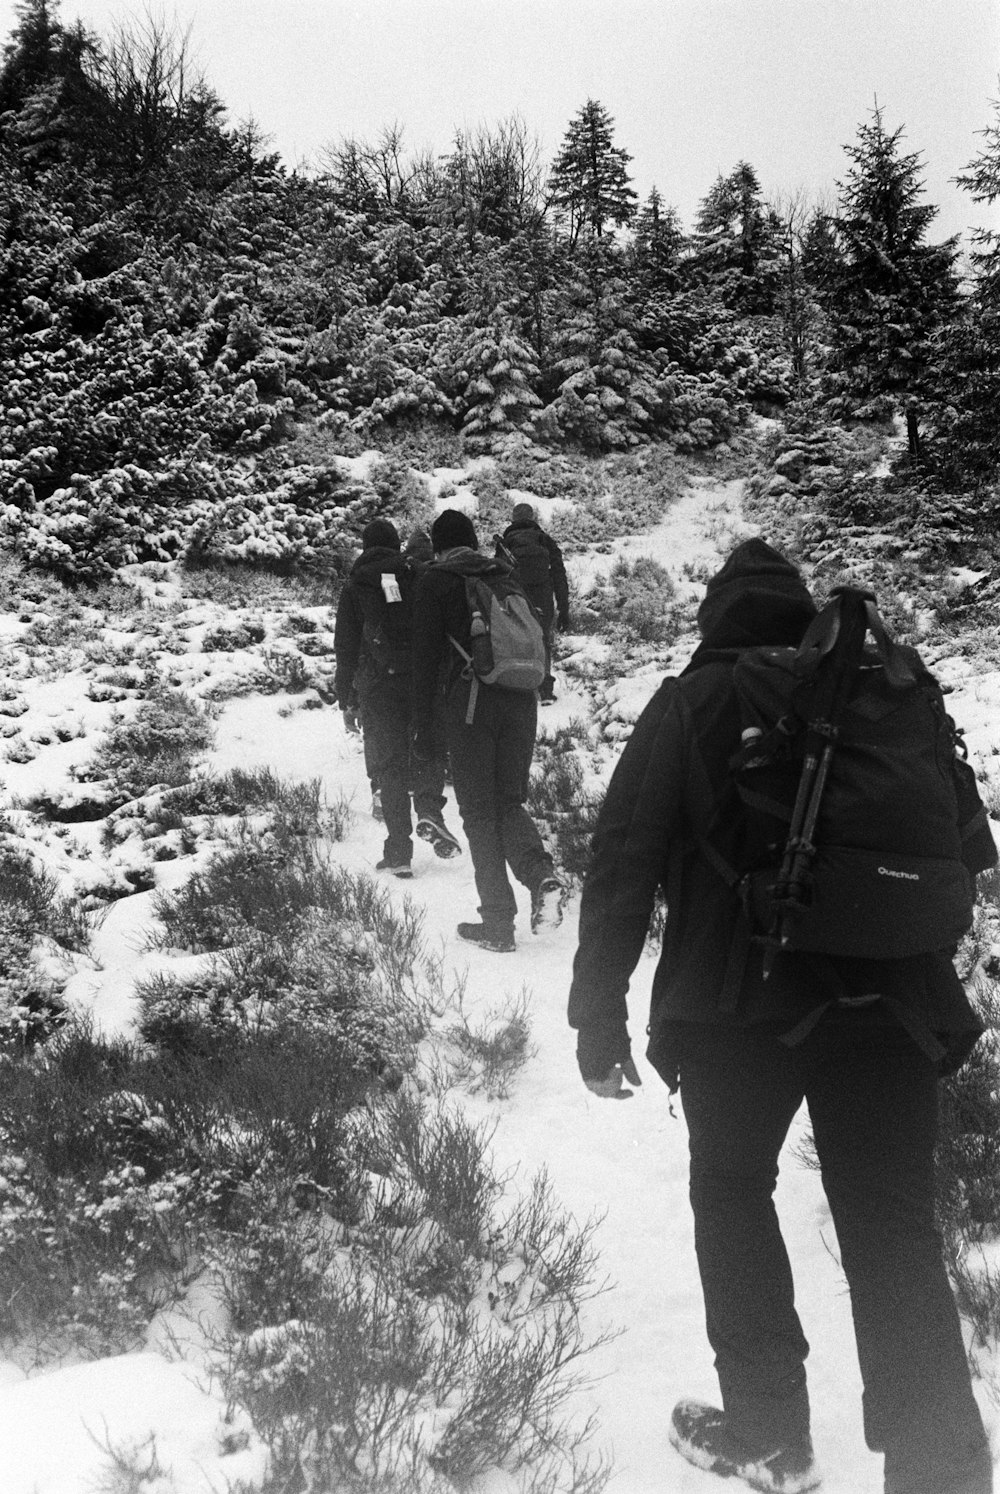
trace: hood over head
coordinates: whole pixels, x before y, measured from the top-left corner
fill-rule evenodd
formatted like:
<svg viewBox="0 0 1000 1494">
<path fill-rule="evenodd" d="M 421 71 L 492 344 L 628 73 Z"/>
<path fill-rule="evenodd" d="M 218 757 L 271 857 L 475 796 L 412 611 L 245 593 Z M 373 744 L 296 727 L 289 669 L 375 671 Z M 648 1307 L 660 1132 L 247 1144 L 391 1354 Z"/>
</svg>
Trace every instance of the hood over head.
<svg viewBox="0 0 1000 1494">
<path fill-rule="evenodd" d="M 533 505 L 527 502 L 517 502 L 514 507 L 511 514 L 511 522 L 516 524 L 537 522 L 537 517 Z"/>
<path fill-rule="evenodd" d="M 711 648 L 737 648 L 758 645 L 798 645 L 817 608 L 797 568 L 763 540 L 754 538 L 737 545 L 718 572 L 708 580 L 705 596 L 698 610 L 697 619 L 704 645 Z"/>
<path fill-rule="evenodd" d="M 366 551 L 377 548 L 400 550 L 400 541 L 398 533 L 395 527 L 390 521 L 383 518 L 376 518 L 367 524 L 362 533 L 362 549 Z"/>
</svg>

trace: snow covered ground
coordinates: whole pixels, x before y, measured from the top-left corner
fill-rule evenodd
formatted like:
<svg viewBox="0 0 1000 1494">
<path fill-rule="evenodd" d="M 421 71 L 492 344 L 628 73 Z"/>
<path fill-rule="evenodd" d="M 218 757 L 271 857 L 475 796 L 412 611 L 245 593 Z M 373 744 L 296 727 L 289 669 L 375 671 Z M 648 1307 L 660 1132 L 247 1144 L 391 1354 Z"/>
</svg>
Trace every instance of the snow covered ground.
<svg viewBox="0 0 1000 1494">
<path fill-rule="evenodd" d="M 704 1330 L 687 1195 L 687 1145 L 681 1110 L 640 1056 L 653 959 L 645 959 L 633 983 L 631 1028 L 644 1086 L 624 1103 L 601 1101 L 586 1091 L 578 1076 L 564 1012 L 575 940 L 575 905 L 558 931 L 530 936 L 526 895 L 521 894 L 518 952 L 502 957 L 460 945 L 453 926 L 476 910 L 468 856 L 440 862 L 418 841 L 413 883 L 392 885 L 393 897 L 410 896 L 425 910 L 427 936 L 455 969 L 467 969 L 469 1015 L 529 988 L 533 1053 L 505 1101 L 464 1100 L 475 1119 L 489 1115 L 498 1122 L 492 1147 L 499 1169 L 526 1183 L 545 1167 L 559 1202 L 580 1220 L 602 1215 L 597 1241 L 609 1290 L 584 1308 L 590 1333 L 619 1330 L 588 1362 L 594 1382 L 579 1397 L 580 1416 L 597 1413 L 596 1443 L 614 1463 L 611 1494 L 710 1494 L 718 1480 L 683 1463 L 667 1445 L 670 1408 L 682 1395 L 716 1399 L 716 1383 Z M 263 1473 L 262 1451 L 239 1423 L 225 1422 L 224 1407 L 201 1370 L 197 1338 L 189 1320 L 155 1323 L 145 1353 L 26 1374 L 13 1363 L 0 1364 L 0 1491 L 4 1494 L 92 1494 L 109 1468 L 109 1449 L 134 1450 L 149 1477 L 120 1487 L 156 1494 L 221 1494 L 238 1483 L 251 1490 Z M 809 1364 L 816 1448 L 828 1494 L 874 1494 L 881 1489 L 881 1460 L 866 1450 L 849 1303 L 819 1178 L 794 1155 L 804 1122 L 800 1116 L 783 1159 L 777 1200 L 795 1271 L 800 1312 L 812 1349 Z M 297 709 L 295 696 L 247 695 L 228 701 L 220 715 L 213 769 L 269 764 L 284 777 L 321 778 L 330 798 L 352 797 L 358 818 L 337 853 L 351 869 L 371 868 L 381 852 L 382 830 L 367 816 L 367 787 L 359 745 L 343 732 L 338 711 Z M 127 1030 L 131 1018 L 130 991 L 137 972 L 163 956 L 141 952 L 152 894 L 147 891 L 114 903 L 96 943 L 96 961 L 75 973 L 68 993 L 108 1030 Z M 32 761 L 8 765 L 8 794 L 58 788 L 107 722 L 111 707 L 88 699 L 81 677 L 22 688 L 29 710 L 19 724 L 25 733 L 56 718 L 72 718 L 81 735 L 39 749 Z M 716 566 L 722 551 L 747 530 L 738 512 L 739 484 L 694 490 L 673 508 L 653 535 L 617 546 L 628 555 L 650 554 L 678 574 L 682 564 Z M 966 658 L 937 661 L 955 689 L 950 701 L 976 755 L 985 760 L 1000 751 L 1000 673 L 976 673 Z M 199 628 L 214 615 L 209 605 L 190 608 L 187 652 L 177 652 L 178 677 L 204 686 L 207 655 L 198 652 Z M 45 848 L 63 875 L 86 866 L 86 826 L 73 827 L 73 836 Z M 557 704 L 543 716 L 546 729 L 587 712 L 587 702 L 563 682 Z M 618 695 L 619 715 L 631 720 L 658 680 L 655 671 Z M 991 1434 L 1000 1445 L 1000 1410 L 984 1379 L 976 1388 Z M 570 570 L 577 585 L 614 556 L 575 558 Z M 158 885 L 171 885 L 185 871 L 182 861 L 157 863 Z M 510 1494 L 510 1480 L 484 1479 L 480 1494 Z M 171 1339 L 171 1331 L 184 1357 L 170 1359 L 158 1351 Z M 460 828 L 452 804 L 446 818 Z"/>
</svg>

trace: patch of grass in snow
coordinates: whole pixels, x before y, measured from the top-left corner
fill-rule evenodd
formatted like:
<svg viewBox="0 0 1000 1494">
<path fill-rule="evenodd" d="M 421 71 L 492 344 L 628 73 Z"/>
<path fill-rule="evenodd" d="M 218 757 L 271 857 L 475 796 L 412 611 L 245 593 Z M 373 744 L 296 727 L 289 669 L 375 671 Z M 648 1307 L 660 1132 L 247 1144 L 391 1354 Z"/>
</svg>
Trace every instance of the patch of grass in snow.
<svg viewBox="0 0 1000 1494">
<path fill-rule="evenodd" d="M 255 611 L 288 607 L 299 608 L 333 604 L 336 592 L 333 579 L 312 573 L 277 574 L 245 563 L 196 558 L 192 554 L 179 572 L 182 595 L 188 599 L 210 601 L 227 612 L 247 608 Z"/>
<path fill-rule="evenodd" d="M 155 1490 L 166 1487 L 159 1481 L 171 1477 L 170 1470 L 160 1463 L 157 1451 L 155 1434 L 151 1433 L 143 1442 L 114 1445 L 107 1436 L 99 1444 L 107 1454 L 108 1461 L 91 1486 L 95 1494 L 155 1494 Z"/>
<path fill-rule="evenodd" d="M 195 762 L 212 744 L 214 733 L 210 717 L 203 706 L 183 691 L 161 688 L 140 702 L 137 709 L 130 714 L 116 713 L 111 726 L 95 755 L 81 773 L 83 778 L 108 780 L 128 799 L 140 797 L 159 785 L 177 786 L 190 781 L 195 769 Z"/>
<path fill-rule="evenodd" d="M 523 989 L 516 998 L 508 998 L 498 1006 L 491 1008 L 480 1022 L 471 1021 L 460 1000 L 458 1007 L 458 1020 L 447 1030 L 447 1038 L 455 1048 L 457 1056 L 451 1067 L 455 1079 L 470 1093 L 483 1092 L 491 1099 L 507 1099 L 514 1078 L 531 1055 L 528 992 Z"/>
<path fill-rule="evenodd" d="M 268 766 L 250 769 L 236 768 L 220 774 L 201 774 L 191 782 L 169 791 L 156 808 L 156 814 L 172 818 L 168 828 L 178 828 L 186 817 L 203 816 L 233 816 L 269 810 L 281 816 L 291 826 L 299 826 L 304 834 L 320 833 L 323 805 L 320 779 L 300 780 L 282 778 Z"/>
<path fill-rule="evenodd" d="M 313 844 L 303 837 L 283 834 L 279 820 L 272 832 L 258 833 L 243 824 L 231 849 L 218 855 L 177 890 L 157 896 L 155 907 L 161 927 L 149 937 L 152 947 L 185 949 L 200 953 L 232 948 L 256 932 L 290 944 L 298 938 L 303 925 L 322 917 L 334 928 L 363 930 L 373 935 L 377 965 L 399 1001 L 405 1001 L 423 951 L 422 930 L 423 914 L 408 900 L 397 906 L 385 888 L 365 874 L 355 875 L 317 855 Z"/>
</svg>

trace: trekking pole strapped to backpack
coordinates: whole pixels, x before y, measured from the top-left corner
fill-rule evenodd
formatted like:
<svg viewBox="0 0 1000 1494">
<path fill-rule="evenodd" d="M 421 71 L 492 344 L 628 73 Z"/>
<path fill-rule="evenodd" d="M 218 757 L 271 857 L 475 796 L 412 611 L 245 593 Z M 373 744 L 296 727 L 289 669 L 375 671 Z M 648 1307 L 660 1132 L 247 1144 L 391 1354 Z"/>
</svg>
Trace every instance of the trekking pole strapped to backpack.
<svg viewBox="0 0 1000 1494">
<path fill-rule="evenodd" d="M 811 901 L 811 864 L 816 854 L 815 835 L 820 810 L 840 732 L 841 717 L 855 685 L 868 629 L 867 604 L 875 601 L 873 593 L 843 586 L 832 593 L 834 600 L 817 617 L 804 638 L 796 659 L 803 671 L 813 670 L 816 696 L 806 731 L 803 765 L 780 871 L 771 897 L 776 913 L 774 927 L 762 938 L 765 944 L 764 973 L 769 973 L 776 950 L 789 946 L 796 918 L 806 911 Z"/>
</svg>

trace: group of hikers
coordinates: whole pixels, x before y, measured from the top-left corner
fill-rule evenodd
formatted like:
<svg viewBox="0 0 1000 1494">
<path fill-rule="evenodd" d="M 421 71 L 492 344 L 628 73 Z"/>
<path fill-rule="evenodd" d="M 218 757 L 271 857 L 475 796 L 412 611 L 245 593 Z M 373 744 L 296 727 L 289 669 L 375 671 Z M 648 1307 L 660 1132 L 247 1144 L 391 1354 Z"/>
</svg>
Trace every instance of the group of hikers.
<svg viewBox="0 0 1000 1494">
<path fill-rule="evenodd" d="M 458 937 L 495 953 L 514 951 L 517 906 L 507 870 L 530 892 L 532 932 L 561 922 L 566 888 L 525 805 L 536 735 L 538 704 L 554 700 L 553 630 L 569 625 L 569 601 L 565 566 L 558 543 L 541 528 L 530 503 L 514 506 L 509 527 L 496 540 L 494 557 L 481 552 L 475 526 L 466 513 L 446 508 L 428 530 L 414 529 L 403 548 L 396 526 L 380 517 L 362 531 L 362 550 L 340 595 L 335 624 L 336 693 L 348 731 L 361 730 L 375 816 L 385 820 L 386 836 L 378 869 L 402 878 L 412 877 L 413 831 L 444 859 L 461 854 L 460 842 L 444 821 L 445 785 L 449 772 L 471 857 L 479 903 L 479 920 L 458 923 Z M 520 651 L 502 673 L 501 631 L 509 625 L 520 631 L 515 641 Z M 483 630 L 491 632 L 489 668 L 476 672 Z"/>
<path fill-rule="evenodd" d="M 722 1405 L 680 1400 L 664 1429 L 675 1450 L 699 1468 L 773 1494 L 803 1494 L 822 1482 L 813 1450 L 805 1366 L 808 1351 L 774 1202 L 780 1150 L 804 1100 L 850 1296 L 862 1382 L 865 1441 L 884 1456 L 884 1494 L 993 1494 L 992 1461 L 936 1223 L 935 1158 L 939 1080 L 962 1066 L 984 1030 L 953 965 L 957 941 L 972 922 L 975 876 L 998 862 L 993 836 L 956 728 L 919 653 L 889 638 L 870 592 L 844 587 L 819 609 L 797 568 L 761 538 L 740 542 L 708 584 L 697 615 L 701 641 L 685 670 L 664 680 L 638 719 L 609 781 L 583 886 L 569 1005 L 582 1081 L 599 1098 L 626 1098 L 640 1081 L 629 1043 L 627 993 L 661 894 L 667 911 L 646 1029 L 648 1061 L 681 1100 L 688 1133 L 696 1253 Z M 494 559 L 480 553 L 472 520 L 450 509 L 430 527 L 430 557 L 408 558 L 388 522 L 372 523 L 337 612 L 338 694 L 348 717 L 360 706 L 368 766 L 381 793 L 388 834 L 382 866 L 403 876 L 411 869 L 409 793 L 417 809 L 417 832 L 445 857 L 460 851 L 441 814 L 447 762 L 473 862 L 482 922 L 459 925 L 459 936 L 492 950 L 513 950 L 515 903 L 505 868 L 530 890 L 533 928 L 560 921 L 566 889 L 524 806 L 536 726 L 536 690 L 499 686 L 476 664 L 475 578 L 515 586 L 522 548 L 541 534 L 533 514 L 520 505 Z M 410 623 L 391 656 L 365 600 L 375 594 L 407 607 Z M 565 574 L 555 546 L 547 580 L 549 620 L 566 621 Z M 551 686 L 551 656 L 536 674 Z"/>
</svg>

